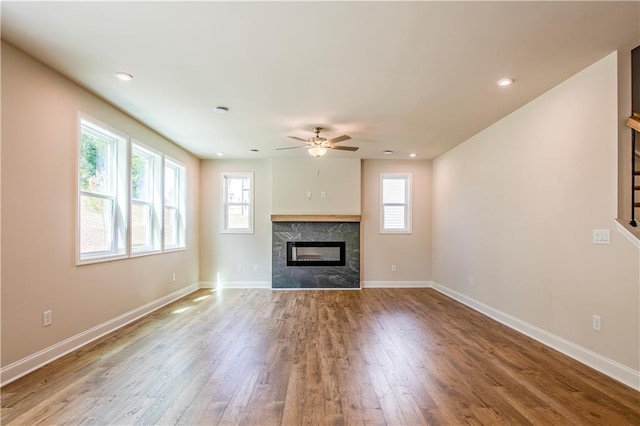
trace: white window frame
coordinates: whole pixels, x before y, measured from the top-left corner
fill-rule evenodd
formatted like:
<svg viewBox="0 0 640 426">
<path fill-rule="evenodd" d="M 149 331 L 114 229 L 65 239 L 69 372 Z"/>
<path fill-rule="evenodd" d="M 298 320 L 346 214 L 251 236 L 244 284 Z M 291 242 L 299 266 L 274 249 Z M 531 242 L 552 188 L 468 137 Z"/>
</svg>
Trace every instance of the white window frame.
<svg viewBox="0 0 640 426">
<path fill-rule="evenodd" d="M 79 113 L 78 117 L 76 154 L 77 158 L 77 177 L 76 186 L 77 190 L 76 235 L 76 264 L 80 265 L 126 258 L 129 256 L 128 248 L 129 180 L 129 140 L 128 136 L 109 126 L 83 113 Z M 113 155 L 115 162 L 114 168 L 115 172 L 113 194 L 103 194 L 96 192 L 81 189 L 81 157 L 82 135 L 85 128 L 90 131 L 99 133 L 107 137 L 115 140 L 114 151 Z M 82 252 L 82 196 L 107 199 L 113 202 L 113 218 L 111 242 L 111 249 L 92 252 Z"/>
<path fill-rule="evenodd" d="M 221 172 L 221 194 L 222 198 L 221 203 L 222 209 L 221 216 L 222 220 L 221 227 L 221 233 L 254 233 L 254 198 L 255 194 L 254 179 L 254 172 Z M 228 201 L 227 187 L 228 189 L 227 181 L 230 179 L 240 179 L 238 178 L 249 179 L 250 183 L 249 196 L 249 202 L 247 203 L 242 202 L 230 203 Z M 229 227 L 228 212 L 230 206 L 243 206 L 248 208 L 248 228 L 233 228 Z"/>
<path fill-rule="evenodd" d="M 163 226 L 162 220 L 163 216 L 163 194 L 162 190 L 163 186 L 163 175 L 164 171 L 162 154 L 157 151 L 152 149 L 136 140 L 131 140 L 130 174 L 131 178 L 130 217 L 131 218 L 130 227 L 131 232 L 129 236 L 131 257 L 160 253 L 162 250 Z M 136 151 L 142 155 L 147 156 L 151 159 L 151 182 L 150 186 L 151 198 L 146 200 L 134 198 L 133 181 L 132 177 L 133 169 L 133 156 Z M 149 234 L 150 244 L 145 246 L 134 247 L 133 235 L 133 213 L 135 205 L 147 206 L 150 213 L 149 221 L 150 235 Z"/>
<path fill-rule="evenodd" d="M 163 247 L 163 252 L 183 250 L 186 248 L 186 167 L 176 160 L 165 155 L 162 168 L 163 172 L 163 187 L 162 191 L 163 199 L 162 233 Z M 177 243 L 173 244 L 166 243 L 166 230 L 164 225 L 165 221 L 166 208 L 174 211 L 176 215 L 176 237 Z M 168 203 L 165 195 L 166 181 L 167 177 L 166 170 L 167 167 L 173 167 L 176 171 L 175 176 L 176 180 L 175 185 L 177 192 L 175 203 Z"/>
<path fill-rule="evenodd" d="M 379 215 L 380 219 L 379 226 L 379 233 L 408 234 L 412 233 L 412 173 L 380 173 L 380 210 Z M 399 179 L 405 181 L 405 203 L 384 203 L 384 181 L 388 179 Z M 405 214 L 405 228 L 385 228 L 385 206 L 403 206 Z"/>
</svg>

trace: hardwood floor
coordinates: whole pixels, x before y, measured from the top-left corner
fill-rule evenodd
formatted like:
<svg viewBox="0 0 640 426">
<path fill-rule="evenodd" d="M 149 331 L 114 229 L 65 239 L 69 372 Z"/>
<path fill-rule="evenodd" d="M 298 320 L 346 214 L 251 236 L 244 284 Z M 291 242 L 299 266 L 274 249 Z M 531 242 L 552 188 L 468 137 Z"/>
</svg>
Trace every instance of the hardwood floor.
<svg viewBox="0 0 640 426">
<path fill-rule="evenodd" d="M 361 291 L 284 291 L 227 289 L 218 291 L 201 290 L 157 312 L 2 388 L 2 425 L 70 424 L 95 425 L 161 424 L 202 425 L 224 424 L 259 425 L 296 424 L 483 425 L 516 424 L 559 425 L 569 424 L 640 425 L 640 394 L 430 289 L 368 289 Z"/>
</svg>

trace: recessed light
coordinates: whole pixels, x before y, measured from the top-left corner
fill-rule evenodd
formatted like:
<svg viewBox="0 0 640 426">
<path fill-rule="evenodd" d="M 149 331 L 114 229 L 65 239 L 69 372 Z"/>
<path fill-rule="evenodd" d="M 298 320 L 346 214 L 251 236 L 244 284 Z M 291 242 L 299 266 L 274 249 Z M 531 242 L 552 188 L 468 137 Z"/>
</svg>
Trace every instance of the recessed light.
<svg viewBox="0 0 640 426">
<path fill-rule="evenodd" d="M 129 81 L 133 79 L 133 75 L 129 73 L 120 71 L 122 72 L 116 72 L 115 75 L 118 79 L 125 81 Z"/>
<path fill-rule="evenodd" d="M 503 78 L 497 81 L 497 83 L 498 85 L 503 87 L 511 85 L 514 81 L 514 79 L 510 78 Z"/>
<path fill-rule="evenodd" d="M 218 106 L 213 110 L 217 113 L 220 114 L 224 114 L 228 112 L 228 108 L 223 106 Z"/>
<path fill-rule="evenodd" d="M 216 155 L 220 157 L 224 156 L 226 154 L 223 152 L 218 152 Z"/>
<path fill-rule="evenodd" d="M 391 150 L 384 150 L 383 153 L 385 155 L 389 155 L 393 154 L 393 151 Z"/>
<path fill-rule="evenodd" d="M 418 155 L 415 153 L 411 153 L 408 155 L 412 158 L 414 158 Z"/>
</svg>

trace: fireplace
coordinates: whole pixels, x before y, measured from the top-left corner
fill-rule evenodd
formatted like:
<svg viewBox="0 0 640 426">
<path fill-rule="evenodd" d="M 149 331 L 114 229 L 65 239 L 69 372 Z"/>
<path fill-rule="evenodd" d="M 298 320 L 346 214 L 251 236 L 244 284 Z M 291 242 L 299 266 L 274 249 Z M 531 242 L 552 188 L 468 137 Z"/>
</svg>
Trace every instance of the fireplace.
<svg viewBox="0 0 640 426">
<path fill-rule="evenodd" d="M 287 266 L 345 266 L 345 242 L 323 241 L 297 241 L 293 242 L 287 242 Z"/>
<path fill-rule="evenodd" d="M 272 289 L 360 289 L 360 216 L 308 216 L 272 216 Z"/>
</svg>

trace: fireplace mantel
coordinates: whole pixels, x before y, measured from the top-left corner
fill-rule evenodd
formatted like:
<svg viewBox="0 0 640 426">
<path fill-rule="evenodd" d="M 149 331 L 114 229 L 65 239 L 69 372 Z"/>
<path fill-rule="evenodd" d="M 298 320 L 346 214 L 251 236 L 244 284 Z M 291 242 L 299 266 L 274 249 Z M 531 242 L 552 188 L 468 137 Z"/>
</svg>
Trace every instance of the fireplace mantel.
<svg viewBox="0 0 640 426">
<path fill-rule="evenodd" d="M 361 215 L 271 215 L 271 221 L 274 222 L 361 222 Z"/>
</svg>

